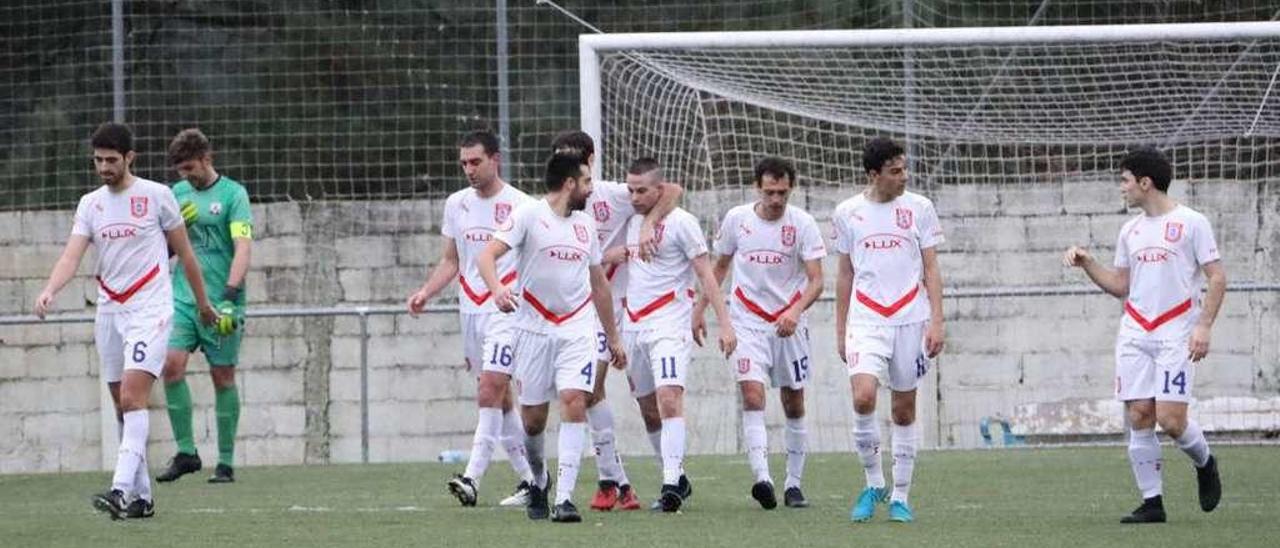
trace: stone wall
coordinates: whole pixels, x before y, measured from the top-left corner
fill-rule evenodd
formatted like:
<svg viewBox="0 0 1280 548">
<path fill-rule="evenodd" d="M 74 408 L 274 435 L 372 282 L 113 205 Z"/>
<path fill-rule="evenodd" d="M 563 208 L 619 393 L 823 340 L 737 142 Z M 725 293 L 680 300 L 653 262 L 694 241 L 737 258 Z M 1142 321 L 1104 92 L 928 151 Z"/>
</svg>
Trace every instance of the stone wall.
<svg viewBox="0 0 1280 548">
<path fill-rule="evenodd" d="M 1022 431 L 1104 431 L 1117 429 L 1109 400 L 1112 384 L 1112 339 L 1121 308 L 1115 299 L 1095 293 L 1084 295 L 946 299 L 948 349 L 922 386 L 920 423 L 926 446 L 979 446 L 978 422 L 988 416 L 1014 417 Z M 440 201 L 287 203 L 254 206 L 257 235 L 247 289 L 253 309 L 399 304 L 420 282 L 439 252 Z M 360 323 L 356 317 L 256 318 L 249 323 L 238 376 L 243 402 L 237 460 L 243 465 L 360 461 Z M 1113 183 L 1073 182 L 1026 187 L 946 187 L 932 192 L 949 239 L 940 256 L 947 288 L 1068 285 L 1088 283 L 1081 272 L 1060 267 L 1059 256 L 1067 244 L 1087 244 L 1108 262 L 1118 228 L 1126 220 Z M 116 427 L 98 373 L 90 323 L 0 325 L 0 473 L 100 469 L 114 461 Z M 442 310 L 415 319 L 403 314 L 368 317 L 370 456 L 372 461 L 421 461 L 449 448 L 469 448 L 474 419 L 474 383 L 460 365 L 457 313 Z M 1280 418 L 1280 292 L 1230 293 L 1215 330 L 1211 358 L 1197 369 L 1196 394 L 1215 412 L 1205 417 L 1207 429 L 1276 428 Z M 1214 183 L 1184 184 L 1178 196 L 1211 216 L 1231 280 L 1276 283 L 1280 259 L 1280 184 Z M 71 222 L 68 210 L 0 214 L 0 316 L 26 313 L 58 256 Z M 808 409 L 812 450 L 843 451 L 851 449 L 848 384 L 833 343 L 832 301 L 818 303 L 810 316 L 814 353 Z M 691 373 L 688 409 L 693 453 L 733 453 L 741 450 L 737 397 L 728 366 L 708 349 L 699 349 Z M 613 371 L 607 388 L 619 422 L 621 452 L 644 457 L 650 450 L 623 376 Z M 207 458 L 217 454 L 211 388 L 201 356 L 191 364 L 197 443 Z M 91 255 L 55 303 L 58 314 L 92 314 Z M 155 467 L 173 451 L 161 389 L 153 392 L 151 460 Z M 748 196 L 742 190 L 687 197 L 686 203 L 705 219 Z M 824 225 L 834 203 L 833 192 L 812 190 L 793 199 L 808 206 Z M 780 450 L 781 411 L 775 397 L 768 406 L 772 446 Z M 827 261 L 828 298 L 833 294 L 834 263 Z"/>
</svg>

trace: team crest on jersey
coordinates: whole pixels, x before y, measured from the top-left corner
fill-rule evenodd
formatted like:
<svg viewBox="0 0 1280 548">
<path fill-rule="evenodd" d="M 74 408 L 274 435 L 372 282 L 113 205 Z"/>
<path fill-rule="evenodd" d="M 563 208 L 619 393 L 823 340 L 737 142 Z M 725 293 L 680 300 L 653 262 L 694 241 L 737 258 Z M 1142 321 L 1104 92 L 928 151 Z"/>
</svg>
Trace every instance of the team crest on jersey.
<svg viewBox="0 0 1280 548">
<path fill-rule="evenodd" d="M 580 243 L 585 244 L 589 243 L 589 235 L 586 227 L 582 225 L 578 224 L 574 224 L 574 230 L 575 236 Z"/>
<path fill-rule="evenodd" d="M 145 217 L 148 211 L 148 198 L 144 196 L 134 196 L 130 198 L 130 213 L 135 218 L 141 218 Z"/>
<path fill-rule="evenodd" d="M 593 204 L 593 208 L 594 216 L 597 222 L 602 223 L 606 222 L 611 217 L 611 210 L 609 204 L 606 202 L 601 201 Z"/>
<path fill-rule="evenodd" d="M 796 227 L 793 225 L 784 225 L 781 230 L 781 242 L 783 246 L 789 247 L 795 245 L 796 237 Z"/>
<path fill-rule="evenodd" d="M 896 225 L 903 230 L 907 230 L 911 228 L 913 223 L 913 214 L 912 210 L 904 208 L 895 208 Z"/>
<path fill-rule="evenodd" d="M 1165 224 L 1164 239 L 1170 243 L 1174 243 L 1180 240 L 1183 234 L 1183 223 L 1169 222 Z"/>
<path fill-rule="evenodd" d="M 739 359 L 737 363 L 737 369 L 739 374 L 745 374 L 749 372 L 751 366 L 749 358 L 744 357 Z"/>
<path fill-rule="evenodd" d="M 222 211 L 222 204 L 219 202 L 214 202 L 210 204 L 209 209 L 210 214 L 215 216 L 219 215 Z"/>
<path fill-rule="evenodd" d="M 504 223 L 509 218 L 512 208 L 511 203 L 496 203 L 494 209 L 494 220 L 495 224 L 500 225 Z"/>
</svg>

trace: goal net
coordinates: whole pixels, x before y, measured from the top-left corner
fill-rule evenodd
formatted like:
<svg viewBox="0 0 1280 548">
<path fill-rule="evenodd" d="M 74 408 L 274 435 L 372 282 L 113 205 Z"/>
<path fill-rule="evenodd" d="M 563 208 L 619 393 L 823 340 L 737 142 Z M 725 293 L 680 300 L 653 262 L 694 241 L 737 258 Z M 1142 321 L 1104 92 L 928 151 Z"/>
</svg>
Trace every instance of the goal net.
<svg viewBox="0 0 1280 548">
<path fill-rule="evenodd" d="M 859 150 L 870 136 L 890 135 L 907 145 L 912 189 L 934 199 L 949 240 L 939 249 L 945 285 L 949 346 L 922 389 L 922 425 L 926 438 L 941 446 L 972 446 L 1002 443 L 1005 424 L 1013 442 L 1065 442 L 1106 439 L 1123 432 L 1119 405 L 1112 400 L 1112 347 L 1121 305 L 1092 286 L 1079 270 L 1062 268 L 1059 257 L 1068 245 L 1085 245 L 1109 265 L 1119 226 L 1135 213 L 1126 211 L 1118 190 L 1118 159 L 1135 144 L 1154 144 L 1174 161 L 1172 196 L 1206 213 L 1213 224 L 1233 288 L 1216 325 L 1211 358 L 1197 370 L 1195 414 L 1217 436 L 1254 436 L 1276 431 L 1280 419 L 1277 392 L 1280 356 L 1274 335 L 1280 327 L 1280 250 L 1280 97 L 1274 88 L 1280 64 L 1280 23 L 1228 23 L 1070 27 L 601 35 L 580 37 L 582 125 L 602 142 L 600 176 L 621 180 L 629 160 L 653 155 L 690 191 L 685 203 L 709 230 L 729 208 L 753 199 L 752 166 L 762 155 L 780 155 L 797 165 L 800 186 L 791 199 L 825 222 L 834 206 L 863 187 Z M 812 311 L 815 358 L 824 377 L 812 390 L 833 404 L 817 406 L 819 444 L 847 445 L 847 386 L 834 351 L 830 301 Z M 830 281 L 836 263 L 825 263 Z"/>
</svg>

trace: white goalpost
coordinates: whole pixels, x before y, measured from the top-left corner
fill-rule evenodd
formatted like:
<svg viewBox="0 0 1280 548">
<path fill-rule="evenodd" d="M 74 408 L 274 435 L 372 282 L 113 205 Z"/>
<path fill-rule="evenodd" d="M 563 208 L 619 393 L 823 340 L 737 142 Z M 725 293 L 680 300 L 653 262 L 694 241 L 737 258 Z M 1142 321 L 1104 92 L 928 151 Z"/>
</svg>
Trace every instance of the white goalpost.
<svg viewBox="0 0 1280 548">
<path fill-rule="evenodd" d="M 1215 329 L 1215 367 L 1201 368 L 1197 382 L 1200 419 L 1216 432 L 1280 431 L 1279 349 L 1272 339 L 1280 324 L 1280 100 L 1280 22 L 1226 23 L 815 31 L 662 33 L 582 35 L 579 39 L 580 123 L 598 143 L 594 177 L 621 180 L 631 159 L 652 155 L 688 190 L 685 206 L 701 218 L 708 232 L 726 210 L 752 198 L 752 164 L 763 155 L 780 155 L 796 165 L 800 185 L 791 199 L 823 220 L 863 182 L 859 151 L 869 136 L 888 135 L 909 144 L 913 187 L 935 200 L 949 239 L 940 252 L 947 293 L 949 346 L 922 406 L 928 436 L 939 446 L 979 446 L 979 424 L 1002 420 L 1041 440 L 1095 439 L 1121 426 L 1110 395 L 1113 339 L 1119 307 L 1057 261 L 1066 245 L 1085 244 L 1108 263 L 1119 227 L 1130 217 L 1116 189 L 1118 159 L 1134 145 L 1153 144 L 1167 152 L 1174 164 L 1173 196 L 1210 214 L 1234 288 Z M 830 437 L 839 436 L 836 411 Z"/>
</svg>

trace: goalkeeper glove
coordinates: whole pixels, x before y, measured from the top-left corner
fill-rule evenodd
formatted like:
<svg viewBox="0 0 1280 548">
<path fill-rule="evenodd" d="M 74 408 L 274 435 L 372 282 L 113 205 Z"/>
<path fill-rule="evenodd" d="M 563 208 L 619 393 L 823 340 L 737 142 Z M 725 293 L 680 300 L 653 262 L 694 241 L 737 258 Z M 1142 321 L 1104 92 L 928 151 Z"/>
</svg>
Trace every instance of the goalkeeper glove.
<svg viewBox="0 0 1280 548">
<path fill-rule="evenodd" d="M 242 326 L 242 321 L 234 304 L 228 301 L 223 301 L 214 308 L 219 316 L 214 326 L 214 332 L 221 336 L 228 336 L 233 334 Z"/>
<path fill-rule="evenodd" d="M 198 208 L 194 203 L 188 200 L 183 202 L 180 207 L 180 212 L 186 226 L 191 226 L 198 220 Z"/>
</svg>

